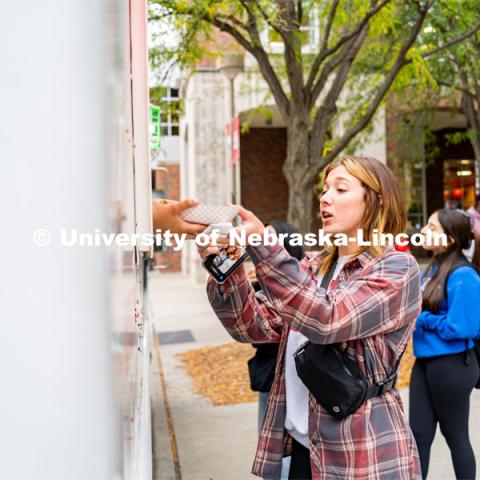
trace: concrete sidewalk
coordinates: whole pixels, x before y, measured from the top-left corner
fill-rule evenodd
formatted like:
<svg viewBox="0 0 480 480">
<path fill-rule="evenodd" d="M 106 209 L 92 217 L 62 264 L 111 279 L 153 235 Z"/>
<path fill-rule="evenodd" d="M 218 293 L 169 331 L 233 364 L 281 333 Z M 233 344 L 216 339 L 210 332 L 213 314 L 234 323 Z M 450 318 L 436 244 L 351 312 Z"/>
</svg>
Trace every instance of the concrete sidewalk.
<svg viewBox="0 0 480 480">
<path fill-rule="evenodd" d="M 191 379 L 180 367 L 180 362 L 175 356 L 180 352 L 201 347 L 219 345 L 233 341 L 215 317 L 208 303 L 204 287 L 193 286 L 186 277 L 180 274 L 152 274 L 150 284 L 150 294 L 156 331 L 161 334 L 167 332 L 190 331 L 194 341 L 156 345 L 152 356 L 152 401 L 154 430 L 155 480 L 245 480 L 255 478 L 250 471 L 256 447 L 257 433 L 256 429 L 257 407 L 256 403 L 214 407 L 208 399 L 193 393 Z M 449 451 L 438 429 L 432 452 L 429 479 L 436 480 L 454 480 L 454 476 Z M 478 459 L 480 459 L 480 389 L 473 392 L 470 428 L 472 442 Z M 408 408 L 408 390 L 402 390 L 406 412 Z M 167 398 L 163 394 L 161 378 L 162 370 Z M 172 443 L 178 447 L 172 450 Z"/>
</svg>

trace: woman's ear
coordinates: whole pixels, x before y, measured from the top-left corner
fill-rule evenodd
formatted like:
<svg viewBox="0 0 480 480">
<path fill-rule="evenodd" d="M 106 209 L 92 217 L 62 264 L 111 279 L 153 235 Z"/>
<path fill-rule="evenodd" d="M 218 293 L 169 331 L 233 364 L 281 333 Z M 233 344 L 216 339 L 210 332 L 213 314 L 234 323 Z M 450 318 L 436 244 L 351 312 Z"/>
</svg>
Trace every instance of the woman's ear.
<svg viewBox="0 0 480 480">
<path fill-rule="evenodd" d="M 383 203 L 383 199 L 381 195 L 379 194 L 377 194 L 377 195 L 379 199 L 380 204 L 382 207 Z"/>
</svg>

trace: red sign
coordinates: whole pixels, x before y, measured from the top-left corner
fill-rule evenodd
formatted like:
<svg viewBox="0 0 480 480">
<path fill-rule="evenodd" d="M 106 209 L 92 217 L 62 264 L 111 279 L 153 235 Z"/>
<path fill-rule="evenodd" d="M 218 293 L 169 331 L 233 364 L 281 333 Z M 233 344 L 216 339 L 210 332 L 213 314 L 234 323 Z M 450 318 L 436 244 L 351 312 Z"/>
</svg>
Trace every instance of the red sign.
<svg viewBox="0 0 480 480">
<path fill-rule="evenodd" d="M 228 148 L 231 153 L 229 161 L 229 166 L 239 163 L 240 157 L 240 128 L 239 117 L 235 116 L 233 120 L 233 147 L 232 144 L 232 138 L 231 121 L 226 126 L 226 130 L 227 142 Z"/>
</svg>

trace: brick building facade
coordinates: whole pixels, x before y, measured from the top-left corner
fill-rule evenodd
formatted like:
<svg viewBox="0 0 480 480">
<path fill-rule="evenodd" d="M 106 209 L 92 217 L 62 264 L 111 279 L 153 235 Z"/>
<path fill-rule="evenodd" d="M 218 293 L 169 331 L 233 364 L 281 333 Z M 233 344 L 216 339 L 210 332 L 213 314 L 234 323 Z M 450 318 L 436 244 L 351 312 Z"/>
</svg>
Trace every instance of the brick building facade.
<svg viewBox="0 0 480 480">
<path fill-rule="evenodd" d="M 167 198 L 173 200 L 180 200 L 180 165 L 175 163 L 159 162 L 157 165 L 160 169 L 152 169 L 152 191 L 160 197 Z M 164 273 L 181 272 L 181 251 L 175 252 L 170 248 L 160 252 L 154 251 L 154 263 L 159 272 Z M 168 174 L 164 171 L 162 169 L 166 169 Z"/>
<path fill-rule="evenodd" d="M 248 133 L 241 135 L 240 145 L 241 157 L 241 191 L 242 205 L 246 208 L 253 211 L 262 221 L 275 220 L 286 220 L 288 204 L 288 186 L 282 172 L 283 161 L 286 154 L 286 130 L 282 128 L 252 128 Z"/>
</svg>

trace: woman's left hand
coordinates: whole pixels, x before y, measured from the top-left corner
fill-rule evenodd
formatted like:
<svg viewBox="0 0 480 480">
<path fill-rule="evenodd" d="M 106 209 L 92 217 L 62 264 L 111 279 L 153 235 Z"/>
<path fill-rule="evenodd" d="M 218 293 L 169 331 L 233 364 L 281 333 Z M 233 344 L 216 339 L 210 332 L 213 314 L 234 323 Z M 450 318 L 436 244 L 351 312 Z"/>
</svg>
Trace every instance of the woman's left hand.
<svg viewBox="0 0 480 480">
<path fill-rule="evenodd" d="M 264 235 L 265 227 L 261 221 L 257 218 L 253 212 L 247 210 L 241 206 L 237 206 L 238 208 L 238 214 L 242 221 L 242 225 L 236 227 L 237 232 L 245 231 L 247 239 L 251 234 L 257 233 L 256 234 Z"/>
</svg>

